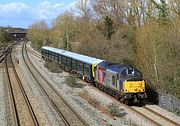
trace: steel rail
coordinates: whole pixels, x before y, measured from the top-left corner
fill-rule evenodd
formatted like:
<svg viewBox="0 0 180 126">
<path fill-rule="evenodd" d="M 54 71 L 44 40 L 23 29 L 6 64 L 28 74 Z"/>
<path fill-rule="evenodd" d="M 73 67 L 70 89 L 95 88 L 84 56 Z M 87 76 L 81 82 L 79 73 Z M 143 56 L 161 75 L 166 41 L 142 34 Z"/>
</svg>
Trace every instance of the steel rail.
<svg viewBox="0 0 180 126">
<path fill-rule="evenodd" d="M 20 87 L 20 89 L 23 95 L 25 101 L 28 108 L 28 112 L 29 111 L 32 118 L 33 122 L 35 126 L 39 126 L 39 124 L 34 112 L 29 100 L 27 95 L 22 84 L 20 79 L 15 68 L 12 58 L 11 53 L 12 48 L 9 53 L 11 54 L 9 54 L 10 56 L 10 62 L 11 60 L 13 70 L 18 83 Z M 10 83 L 11 90 L 13 94 L 13 103 L 16 107 L 15 108 L 18 124 L 19 126 L 20 124 L 20 120 L 18 116 L 17 107 L 15 101 L 14 93 L 13 92 L 11 80 L 9 74 L 8 68 L 7 66 L 8 76 L 9 79 L 8 79 Z M 6 61 L 6 66 L 7 64 L 7 59 Z M 7 58 L 7 55 L 6 56 Z"/>
<path fill-rule="evenodd" d="M 144 107 L 145 109 L 158 116 L 172 124 L 176 126 L 180 126 L 180 124 L 178 124 L 178 123 L 173 121 L 166 117 L 160 114 L 149 108 L 145 106 Z"/>
<path fill-rule="evenodd" d="M 33 120 L 35 126 L 39 126 L 39 125 L 38 121 L 36 117 L 33 109 L 27 95 L 21 81 L 18 75 L 16 70 L 15 69 L 14 63 L 13 63 L 11 54 L 10 53 L 12 63 L 13 69 L 14 72 L 20 87 L 21 91 L 26 102 L 28 107 L 28 109 L 31 114 L 31 116 Z"/>
<path fill-rule="evenodd" d="M 42 76 L 42 75 L 35 67 L 32 63 L 27 53 L 28 52 L 25 51 L 28 59 L 29 61 L 32 66 L 41 77 L 42 79 L 43 77 L 43 79 L 48 85 L 55 93 L 66 105 L 79 119 L 79 121 L 80 119 L 82 123 L 86 126 L 88 126 L 87 122 L 74 110 L 75 109 L 71 107 L 67 102 L 59 93 L 48 81 L 47 79 Z M 26 45 L 25 43 L 25 49 L 26 51 Z"/>
<path fill-rule="evenodd" d="M 8 68 L 7 58 L 8 54 L 6 54 L 5 60 L 6 72 L 8 79 L 8 87 L 10 88 L 9 92 L 10 90 L 10 95 L 12 96 L 10 96 L 13 103 L 13 104 L 12 108 L 13 106 L 13 110 L 15 121 L 15 125 L 20 126 L 20 121 L 18 116 L 17 107 L 15 101 L 15 96 L 14 95 L 12 86 L 9 73 Z"/>
<path fill-rule="evenodd" d="M 33 51 L 26 47 L 26 50 L 32 54 L 33 55 L 41 59 L 42 59 L 41 55 Z"/>
<path fill-rule="evenodd" d="M 52 100 L 47 92 L 38 80 L 30 68 L 26 60 L 24 54 L 24 50 L 27 56 L 27 52 L 23 49 L 26 48 L 23 46 L 25 46 L 23 42 L 22 52 L 23 58 L 26 65 L 31 74 L 34 78 L 44 93 L 45 95 L 52 104 L 55 109 L 58 113 L 59 115 L 62 119 L 65 124 L 65 125 L 70 126 L 69 122 L 67 121 L 65 117 L 58 108 L 54 101 Z"/>
</svg>

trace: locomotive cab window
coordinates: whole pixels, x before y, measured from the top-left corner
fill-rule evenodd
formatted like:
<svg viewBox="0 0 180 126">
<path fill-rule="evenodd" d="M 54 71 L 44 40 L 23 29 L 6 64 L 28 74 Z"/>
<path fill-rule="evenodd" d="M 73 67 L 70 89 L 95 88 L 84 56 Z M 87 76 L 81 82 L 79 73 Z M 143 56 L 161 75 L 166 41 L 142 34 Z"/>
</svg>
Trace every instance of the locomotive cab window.
<svg viewBox="0 0 180 126">
<path fill-rule="evenodd" d="M 129 67 L 126 71 L 126 74 L 129 75 L 134 75 L 134 69 L 130 68 Z"/>
</svg>

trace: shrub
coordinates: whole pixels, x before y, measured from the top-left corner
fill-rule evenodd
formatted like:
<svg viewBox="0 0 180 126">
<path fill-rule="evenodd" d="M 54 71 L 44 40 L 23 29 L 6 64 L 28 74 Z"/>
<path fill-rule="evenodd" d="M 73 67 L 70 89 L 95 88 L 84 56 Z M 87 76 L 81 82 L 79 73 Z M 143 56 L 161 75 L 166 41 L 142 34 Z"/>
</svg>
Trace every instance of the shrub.
<svg viewBox="0 0 180 126">
<path fill-rule="evenodd" d="M 73 87 L 73 88 L 78 87 L 79 84 L 77 82 L 77 78 L 73 75 L 70 74 L 70 75 L 66 77 L 65 81 L 68 86 Z"/>
<path fill-rule="evenodd" d="M 51 71 L 53 73 L 62 73 L 62 70 L 60 66 L 57 62 L 47 62 L 49 61 L 45 62 L 44 66 L 50 70 L 48 71 Z"/>
<path fill-rule="evenodd" d="M 126 115 L 126 112 L 125 114 L 124 109 L 119 109 L 118 105 L 117 105 L 114 103 L 110 104 L 108 107 L 108 111 L 114 116 L 118 117 L 122 117 Z"/>
</svg>

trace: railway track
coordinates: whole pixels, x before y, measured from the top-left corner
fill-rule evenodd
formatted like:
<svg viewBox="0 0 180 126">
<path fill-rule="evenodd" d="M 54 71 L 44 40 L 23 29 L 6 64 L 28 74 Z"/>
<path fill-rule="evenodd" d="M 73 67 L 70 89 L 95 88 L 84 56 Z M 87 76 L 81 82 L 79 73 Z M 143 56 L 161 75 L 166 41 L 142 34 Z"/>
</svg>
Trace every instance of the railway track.
<svg viewBox="0 0 180 126">
<path fill-rule="evenodd" d="M 14 64 L 12 60 L 11 52 L 13 47 L 14 46 L 12 46 L 7 53 L 5 59 L 6 72 L 8 79 L 8 85 L 9 91 L 11 95 L 10 97 L 13 104 L 12 106 L 13 110 L 12 114 L 13 113 L 14 114 L 13 116 L 15 123 L 15 125 L 19 126 L 24 125 L 39 126 L 37 119 L 35 115 L 32 107 L 25 91 L 16 71 Z"/>
<path fill-rule="evenodd" d="M 37 82 L 40 87 L 43 91 L 46 96 L 52 104 L 55 109 L 58 113 L 59 115 L 62 119 L 65 125 L 70 126 L 86 126 L 88 125 L 86 121 L 73 109 L 59 93 L 46 79 L 42 76 L 34 66 L 28 56 L 26 48 L 26 44 L 24 44 L 23 47 L 22 52 L 24 61 L 30 72 Z M 35 56 L 37 56 L 36 54 Z"/>
<path fill-rule="evenodd" d="M 26 47 L 26 50 L 33 55 L 41 59 L 42 59 L 41 55 L 33 51 Z"/>
<path fill-rule="evenodd" d="M 141 113 L 145 113 L 148 117 L 155 121 L 159 124 L 165 126 L 163 125 L 172 126 L 180 126 L 180 124 L 179 124 L 176 122 L 170 119 L 165 116 L 164 116 L 153 110 L 145 106 L 143 107 L 131 107 Z"/>
<path fill-rule="evenodd" d="M 169 117 L 167 117 L 167 116 L 163 114 L 163 111 L 159 111 L 159 114 L 156 110 L 156 108 L 152 108 L 152 106 L 145 106 L 145 109 L 153 113 L 154 113 L 167 121 L 172 124 L 177 125 L 175 126 L 180 126 L 180 119 L 179 121 L 175 120 L 177 121 L 173 121 L 173 116 Z M 162 110 L 162 109 L 163 108 L 159 109 Z"/>
<path fill-rule="evenodd" d="M 124 104 L 119 102 L 118 100 L 113 97 L 109 95 L 104 92 L 100 92 L 102 93 L 108 97 L 109 97 L 115 101 L 117 101 L 120 105 L 124 107 L 124 109 L 127 109 L 134 113 L 138 116 L 142 117 L 142 120 L 149 123 L 150 124 L 154 126 L 180 126 L 180 124 L 179 124 L 176 122 L 172 120 L 167 117 L 162 115 L 157 112 L 156 112 L 153 110 L 145 106 L 142 107 L 130 106 Z M 95 90 L 100 90 L 98 89 L 93 86 L 91 87 Z"/>
<path fill-rule="evenodd" d="M 0 63 L 5 59 L 10 50 L 13 45 L 10 45 L 7 47 L 1 52 L 0 57 Z"/>
<path fill-rule="evenodd" d="M 138 116 L 142 117 L 142 121 L 143 120 L 154 126 L 180 126 L 180 124 L 179 124 L 176 122 L 172 120 L 167 117 L 162 115 L 157 112 L 156 112 L 153 110 L 145 106 L 141 107 L 131 106 L 126 105 L 122 103 L 121 104 L 118 100 L 113 97 L 109 95 L 104 92 L 100 92 L 102 93 L 108 97 L 109 97 L 114 100 L 118 102 L 120 103 L 119 104 L 122 106 L 126 109 L 127 109 L 133 112 Z M 93 87 L 91 87 L 95 90 L 99 90 L 97 88 Z"/>
</svg>

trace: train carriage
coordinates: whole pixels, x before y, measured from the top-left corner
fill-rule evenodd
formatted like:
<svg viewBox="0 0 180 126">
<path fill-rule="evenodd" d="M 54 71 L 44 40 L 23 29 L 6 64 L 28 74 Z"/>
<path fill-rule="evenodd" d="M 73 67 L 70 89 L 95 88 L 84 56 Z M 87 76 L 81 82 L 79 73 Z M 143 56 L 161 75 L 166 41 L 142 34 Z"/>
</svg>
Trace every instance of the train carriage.
<svg viewBox="0 0 180 126">
<path fill-rule="evenodd" d="M 88 81 L 93 81 L 95 76 L 94 71 L 95 66 L 99 63 L 103 61 L 103 60 L 87 56 L 71 52 L 55 48 L 51 47 L 44 46 L 43 48 L 42 46 L 42 52 L 43 58 L 45 58 L 52 61 L 57 60 L 64 68 L 77 73 L 82 76 L 82 78 L 87 80 Z"/>
</svg>

